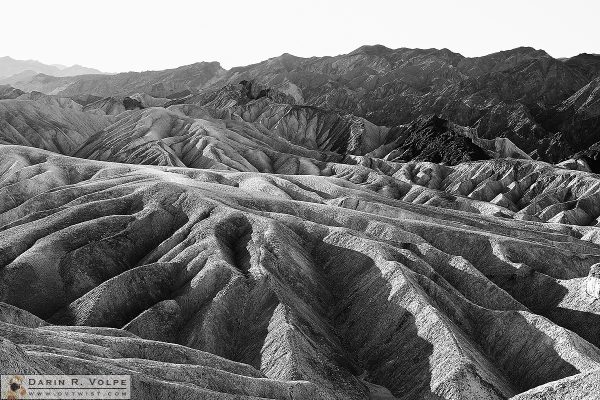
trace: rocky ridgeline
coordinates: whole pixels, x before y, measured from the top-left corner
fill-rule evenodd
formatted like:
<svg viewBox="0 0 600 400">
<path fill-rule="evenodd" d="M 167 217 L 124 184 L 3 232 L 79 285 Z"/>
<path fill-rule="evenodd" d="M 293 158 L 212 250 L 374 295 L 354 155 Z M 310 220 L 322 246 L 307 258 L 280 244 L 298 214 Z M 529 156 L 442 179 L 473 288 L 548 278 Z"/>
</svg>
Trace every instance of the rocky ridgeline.
<svg viewBox="0 0 600 400">
<path fill-rule="evenodd" d="M 362 117 L 376 125 L 391 127 L 410 123 L 423 115 L 436 114 L 459 125 L 474 128 L 482 139 L 507 138 L 535 159 L 557 163 L 600 140 L 597 136 L 599 113 L 594 101 L 600 64 L 600 55 L 583 54 L 569 59 L 554 59 L 542 50 L 523 47 L 471 59 L 446 49 L 390 49 L 383 46 L 364 46 L 350 53 L 333 57 L 300 58 L 287 54 L 252 65 L 224 70 L 216 63 L 198 63 L 169 70 L 125 73 L 112 75 L 87 75 L 71 77 L 32 76 L 11 85 L 27 92 L 35 90 L 64 97 L 80 98 L 88 95 L 125 97 L 137 93 L 143 93 L 156 97 L 173 99 L 175 103 L 211 103 L 219 108 L 239 102 L 223 94 L 222 90 L 236 92 L 235 86 L 242 82 L 251 82 L 259 90 L 249 92 L 251 98 L 268 97 L 280 103 L 312 106 Z"/>
</svg>

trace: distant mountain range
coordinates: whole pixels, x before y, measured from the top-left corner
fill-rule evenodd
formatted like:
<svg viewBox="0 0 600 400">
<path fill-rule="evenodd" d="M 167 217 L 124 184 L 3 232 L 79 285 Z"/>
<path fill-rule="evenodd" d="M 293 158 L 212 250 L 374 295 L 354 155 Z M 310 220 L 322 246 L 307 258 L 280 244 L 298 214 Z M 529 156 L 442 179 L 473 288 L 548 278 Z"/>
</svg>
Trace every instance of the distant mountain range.
<svg viewBox="0 0 600 400">
<path fill-rule="evenodd" d="M 282 94 L 273 102 L 314 107 L 364 118 L 375 125 L 390 127 L 412 123 L 423 116 L 435 114 L 455 124 L 472 129 L 483 140 L 508 139 L 532 158 L 556 163 L 588 148 L 600 141 L 600 111 L 596 105 L 600 98 L 600 54 L 582 54 L 569 58 L 557 59 L 540 50 L 525 46 L 480 57 L 466 57 L 447 49 L 392 49 L 379 45 L 361 47 L 345 55 L 304 58 L 286 54 L 255 64 L 226 70 L 217 62 L 201 62 L 168 70 L 70 76 L 61 76 L 67 69 L 60 70 L 55 66 L 44 66 L 55 70 L 54 74 L 22 72 L 0 82 L 27 92 L 35 91 L 72 99 L 81 103 L 81 99 L 122 98 L 140 93 L 158 98 L 179 99 L 179 103 L 202 105 L 217 97 L 224 106 L 230 99 L 228 86 L 252 81 L 264 88 Z"/>
<path fill-rule="evenodd" d="M 86 67 L 79 65 L 66 66 L 58 64 L 48 65 L 35 60 L 17 60 L 6 56 L 0 58 L 0 82 L 4 84 L 9 84 L 25 80 L 41 73 L 47 75 L 61 77 L 94 74 L 103 74 L 103 72 L 96 69 Z"/>
</svg>

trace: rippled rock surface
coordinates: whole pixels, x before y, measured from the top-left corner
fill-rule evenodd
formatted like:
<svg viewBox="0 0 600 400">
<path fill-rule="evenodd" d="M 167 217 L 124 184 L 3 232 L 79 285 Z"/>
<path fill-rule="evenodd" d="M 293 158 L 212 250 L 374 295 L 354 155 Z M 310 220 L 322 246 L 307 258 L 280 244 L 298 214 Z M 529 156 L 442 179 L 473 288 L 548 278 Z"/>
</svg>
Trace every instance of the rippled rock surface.
<svg viewBox="0 0 600 400">
<path fill-rule="evenodd" d="M 595 388 L 600 364 L 600 304 L 588 294 L 590 270 L 600 261 L 596 203 L 600 182 L 596 175 L 525 160 L 479 161 L 452 167 L 426 163 L 353 165 L 323 162 L 319 174 L 289 175 L 133 165 L 77 159 L 26 147 L 0 146 L 0 284 L 2 353 L 11 363 L 2 365 L 2 373 L 13 371 L 56 373 L 125 373 L 134 375 L 134 389 L 144 398 L 172 393 L 180 398 L 367 399 L 384 394 L 384 398 L 505 399 L 521 393 L 519 398 L 557 398 Z"/>
</svg>

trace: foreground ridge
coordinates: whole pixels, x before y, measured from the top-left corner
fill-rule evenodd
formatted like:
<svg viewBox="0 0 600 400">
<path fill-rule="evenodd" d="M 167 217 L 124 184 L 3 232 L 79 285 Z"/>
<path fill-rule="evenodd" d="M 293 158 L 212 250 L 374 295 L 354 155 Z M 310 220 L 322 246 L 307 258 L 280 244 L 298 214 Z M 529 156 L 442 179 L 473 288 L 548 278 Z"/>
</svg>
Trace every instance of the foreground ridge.
<svg viewBox="0 0 600 400">
<path fill-rule="evenodd" d="M 139 398 L 188 398 L 355 399 L 378 398 L 430 399 L 579 398 L 597 392 L 600 375 L 600 305 L 595 272 L 600 259 L 597 199 L 600 183 L 597 175 L 529 160 L 484 160 L 449 166 L 426 162 L 398 163 L 357 155 L 342 163 L 339 156 L 317 160 L 303 148 L 297 155 L 315 166 L 288 174 L 253 170 L 204 170 L 172 166 L 148 166 L 73 158 L 29 147 L 0 144 L 0 330 L 3 373 L 131 373 Z M 106 140 L 104 134 L 80 139 L 85 152 L 85 141 Z"/>
</svg>

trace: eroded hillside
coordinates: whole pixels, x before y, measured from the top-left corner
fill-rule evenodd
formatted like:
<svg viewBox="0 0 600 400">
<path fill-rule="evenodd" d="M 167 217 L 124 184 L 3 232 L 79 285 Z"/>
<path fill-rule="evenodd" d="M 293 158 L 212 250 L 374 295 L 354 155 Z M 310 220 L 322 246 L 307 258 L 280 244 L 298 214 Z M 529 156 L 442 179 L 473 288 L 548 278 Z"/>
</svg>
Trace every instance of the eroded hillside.
<svg viewBox="0 0 600 400">
<path fill-rule="evenodd" d="M 406 164 L 390 176 L 363 166 L 329 165 L 331 171 L 315 175 L 280 175 L 127 165 L 70 158 L 25 147 L 3 146 L 1 150 L 1 300 L 8 304 L 2 314 L 3 349 L 20 369 L 71 374 L 77 370 L 134 373 L 147 396 L 159 396 L 165 385 L 183 397 L 206 395 L 207 391 L 270 398 L 368 398 L 370 383 L 385 387 L 397 398 L 506 398 L 564 377 L 597 375 L 600 362 L 598 323 L 600 304 L 586 289 L 590 267 L 600 261 L 600 240 L 593 220 L 600 212 L 592 208 L 600 183 L 594 174 L 565 170 L 558 175 L 555 167 L 528 161 L 466 163 L 453 169 L 426 163 Z M 183 363 L 186 373 L 174 375 L 172 363 Z M 503 191 L 513 207 L 495 200 Z M 566 220 L 586 213 L 587 220 Z M 557 185 L 570 194 L 556 194 Z M 472 182 L 473 190 L 461 182 Z"/>
</svg>

